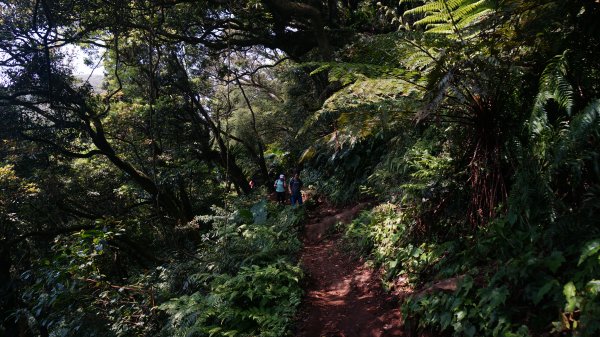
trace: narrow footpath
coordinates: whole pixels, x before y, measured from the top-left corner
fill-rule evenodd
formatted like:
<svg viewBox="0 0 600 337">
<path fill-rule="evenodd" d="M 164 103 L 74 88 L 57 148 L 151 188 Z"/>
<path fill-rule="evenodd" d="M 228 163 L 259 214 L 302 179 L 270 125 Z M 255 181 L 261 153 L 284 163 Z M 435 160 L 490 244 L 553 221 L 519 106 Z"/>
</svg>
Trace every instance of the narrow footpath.
<svg viewBox="0 0 600 337">
<path fill-rule="evenodd" d="M 298 318 L 296 336 L 307 337 L 372 337 L 403 336 L 401 325 L 401 315 L 397 299 L 383 290 L 378 276 L 374 270 L 366 265 L 364 261 L 351 256 L 341 249 L 338 243 L 340 236 L 331 230 L 336 223 L 349 223 L 367 204 L 359 204 L 351 208 L 340 210 L 331 207 L 323 206 L 311 213 L 304 235 L 304 247 L 301 253 L 301 263 L 306 275 L 307 287 Z"/>
</svg>

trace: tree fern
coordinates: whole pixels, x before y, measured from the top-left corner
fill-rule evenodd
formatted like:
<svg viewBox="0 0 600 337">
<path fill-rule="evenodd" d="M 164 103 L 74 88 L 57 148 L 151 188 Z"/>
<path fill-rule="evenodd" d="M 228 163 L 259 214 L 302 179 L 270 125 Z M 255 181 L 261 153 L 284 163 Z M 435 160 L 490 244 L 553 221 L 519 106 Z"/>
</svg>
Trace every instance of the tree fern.
<svg viewBox="0 0 600 337">
<path fill-rule="evenodd" d="M 486 0 L 435 0 L 413 8 L 404 12 L 404 15 L 420 15 L 425 16 L 421 19 L 416 21 L 414 25 L 426 27 L 426 32 L 435 34 L 454 35 L 464 39 L 463 30 L 473 26 L 487 17 L 492 14 L 494 7 L 492 1 Z M 401 0 L 400 3 L 414 2 L 410 0 Z"/>
<path fill-rule="evenodd" d="M 315 146 L 327 151 L 333 150 L 335 156 L 341 148 L 350 149 L 358 142 L 374 136 L 378 131 L 393 128 L 395 123 L 403 123 L 419 109 L 427 83 L 426 76 L 433 68 L 439 53 L 434 47 L 421 46 L 418 42 L 434 40 L 418 32 L 399 32 L 379 37 L 363 36 L 346 48 L 340 56 L 342 62 L 313 63 L 302 66 L 316 66 L 311 75 L 326 72 L 329 81 L 341 83 L 341 88 L 327 98 L 322 107 L 309 117 L 300 131 L 300 135 L 306 134 L 318 124 L 332 126 L 327 133 L 321 132 L 321 136 L 315 144 L 304 152 L 302 159 L 307 160 L 317 155 Z M 385 55 L 380 56 L 382 48 Z"/>
</svg>

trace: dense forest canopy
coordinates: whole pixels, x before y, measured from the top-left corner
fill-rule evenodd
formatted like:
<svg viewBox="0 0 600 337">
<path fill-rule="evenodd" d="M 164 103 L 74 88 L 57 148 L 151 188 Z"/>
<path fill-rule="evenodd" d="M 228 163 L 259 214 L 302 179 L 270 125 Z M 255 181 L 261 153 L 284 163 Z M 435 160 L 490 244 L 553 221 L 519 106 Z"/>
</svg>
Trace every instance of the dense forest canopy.
<svg viewBox="0 0 600 337">
<path fill-rule="evenodd" d="M 283 336 L 293 334 L 295 313 L 301 301 L 303 274 L 296 257 L 301 246 L 298 236 L 308 211 L 324 198 L 338 206 L 368 199 L 373 206 L 346 227 L 338 228 L 348 250 L 371 260 L 390 287 L 402 278 L 415 292 L 400 303 L 409 334 L 450 336 L 598 336 L 600 330 L 600 3 L 596 0 L 404 0 L 386 1 L 249 0 L 245 1 L 161 0 L 0 0 L 0 336 Z M 299 171 L 311 199 L 301 208 L 280 207 L 268 200 L 275 177 Z M 73 47 L 83 51 L 91 68 L 104 72 L 101 87 L 90 85 L 88 76 L 77 76 L 69 54 Z M 451 292 L 429 291 L 436 282 L 451 279 L 460 285 Z"/>
</svg>

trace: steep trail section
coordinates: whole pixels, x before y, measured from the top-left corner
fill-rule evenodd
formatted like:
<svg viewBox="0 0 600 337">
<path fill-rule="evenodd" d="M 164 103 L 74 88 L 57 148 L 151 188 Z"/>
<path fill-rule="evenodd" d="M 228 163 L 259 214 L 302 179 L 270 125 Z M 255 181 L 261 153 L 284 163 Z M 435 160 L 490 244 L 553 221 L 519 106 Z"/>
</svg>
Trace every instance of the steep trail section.
<svg viewBox="0 0 600 337">
<path fill-rule="evenodd" d="M 307 276 L 307 289 L 299 315 L 296 336 L 305 337 L 374 337 L 403 336 L 401 325 L 401 316 L 397 299 L 383 290 L 376 272 L 361 261 L 341 251 L 338 243 L 339 235 L 328 237 L 329 228 L 339 222 L 348 223 L 367 204 L 359 204 L 351 208 L 336 212 L 333 208 L 322 207 L 313 214 L 305 230 L 304 241 L 304 248 L 301 254 L 301 262 Z"/>
</svg>

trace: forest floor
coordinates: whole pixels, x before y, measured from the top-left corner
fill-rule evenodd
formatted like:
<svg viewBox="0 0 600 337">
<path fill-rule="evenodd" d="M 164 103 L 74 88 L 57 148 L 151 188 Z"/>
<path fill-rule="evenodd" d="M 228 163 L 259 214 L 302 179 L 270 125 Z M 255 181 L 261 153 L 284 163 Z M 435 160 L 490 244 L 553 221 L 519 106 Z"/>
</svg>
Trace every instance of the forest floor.
<svg viewBox="0 0 600 337">
<path fill-rule="evenodd" d="M 340 243 L 341 235 L 332 229 L 338 223 L 348 223 L 368 204 L 363 203 L 340 210 L 323 203 L 315 210 L 309 213 L 309 219 L 304 231 L 303 239 L 304 247 L 301 253 L 301 264 L 306 274 L 305 296 L 298 315 L 296 336 L 309 337 L 372 337 L 403 336 L 401 315 L 397 295 L 388 294 L 382 287 L 378 273 L 364 261 L 344 251 Z"/>
</svg>

